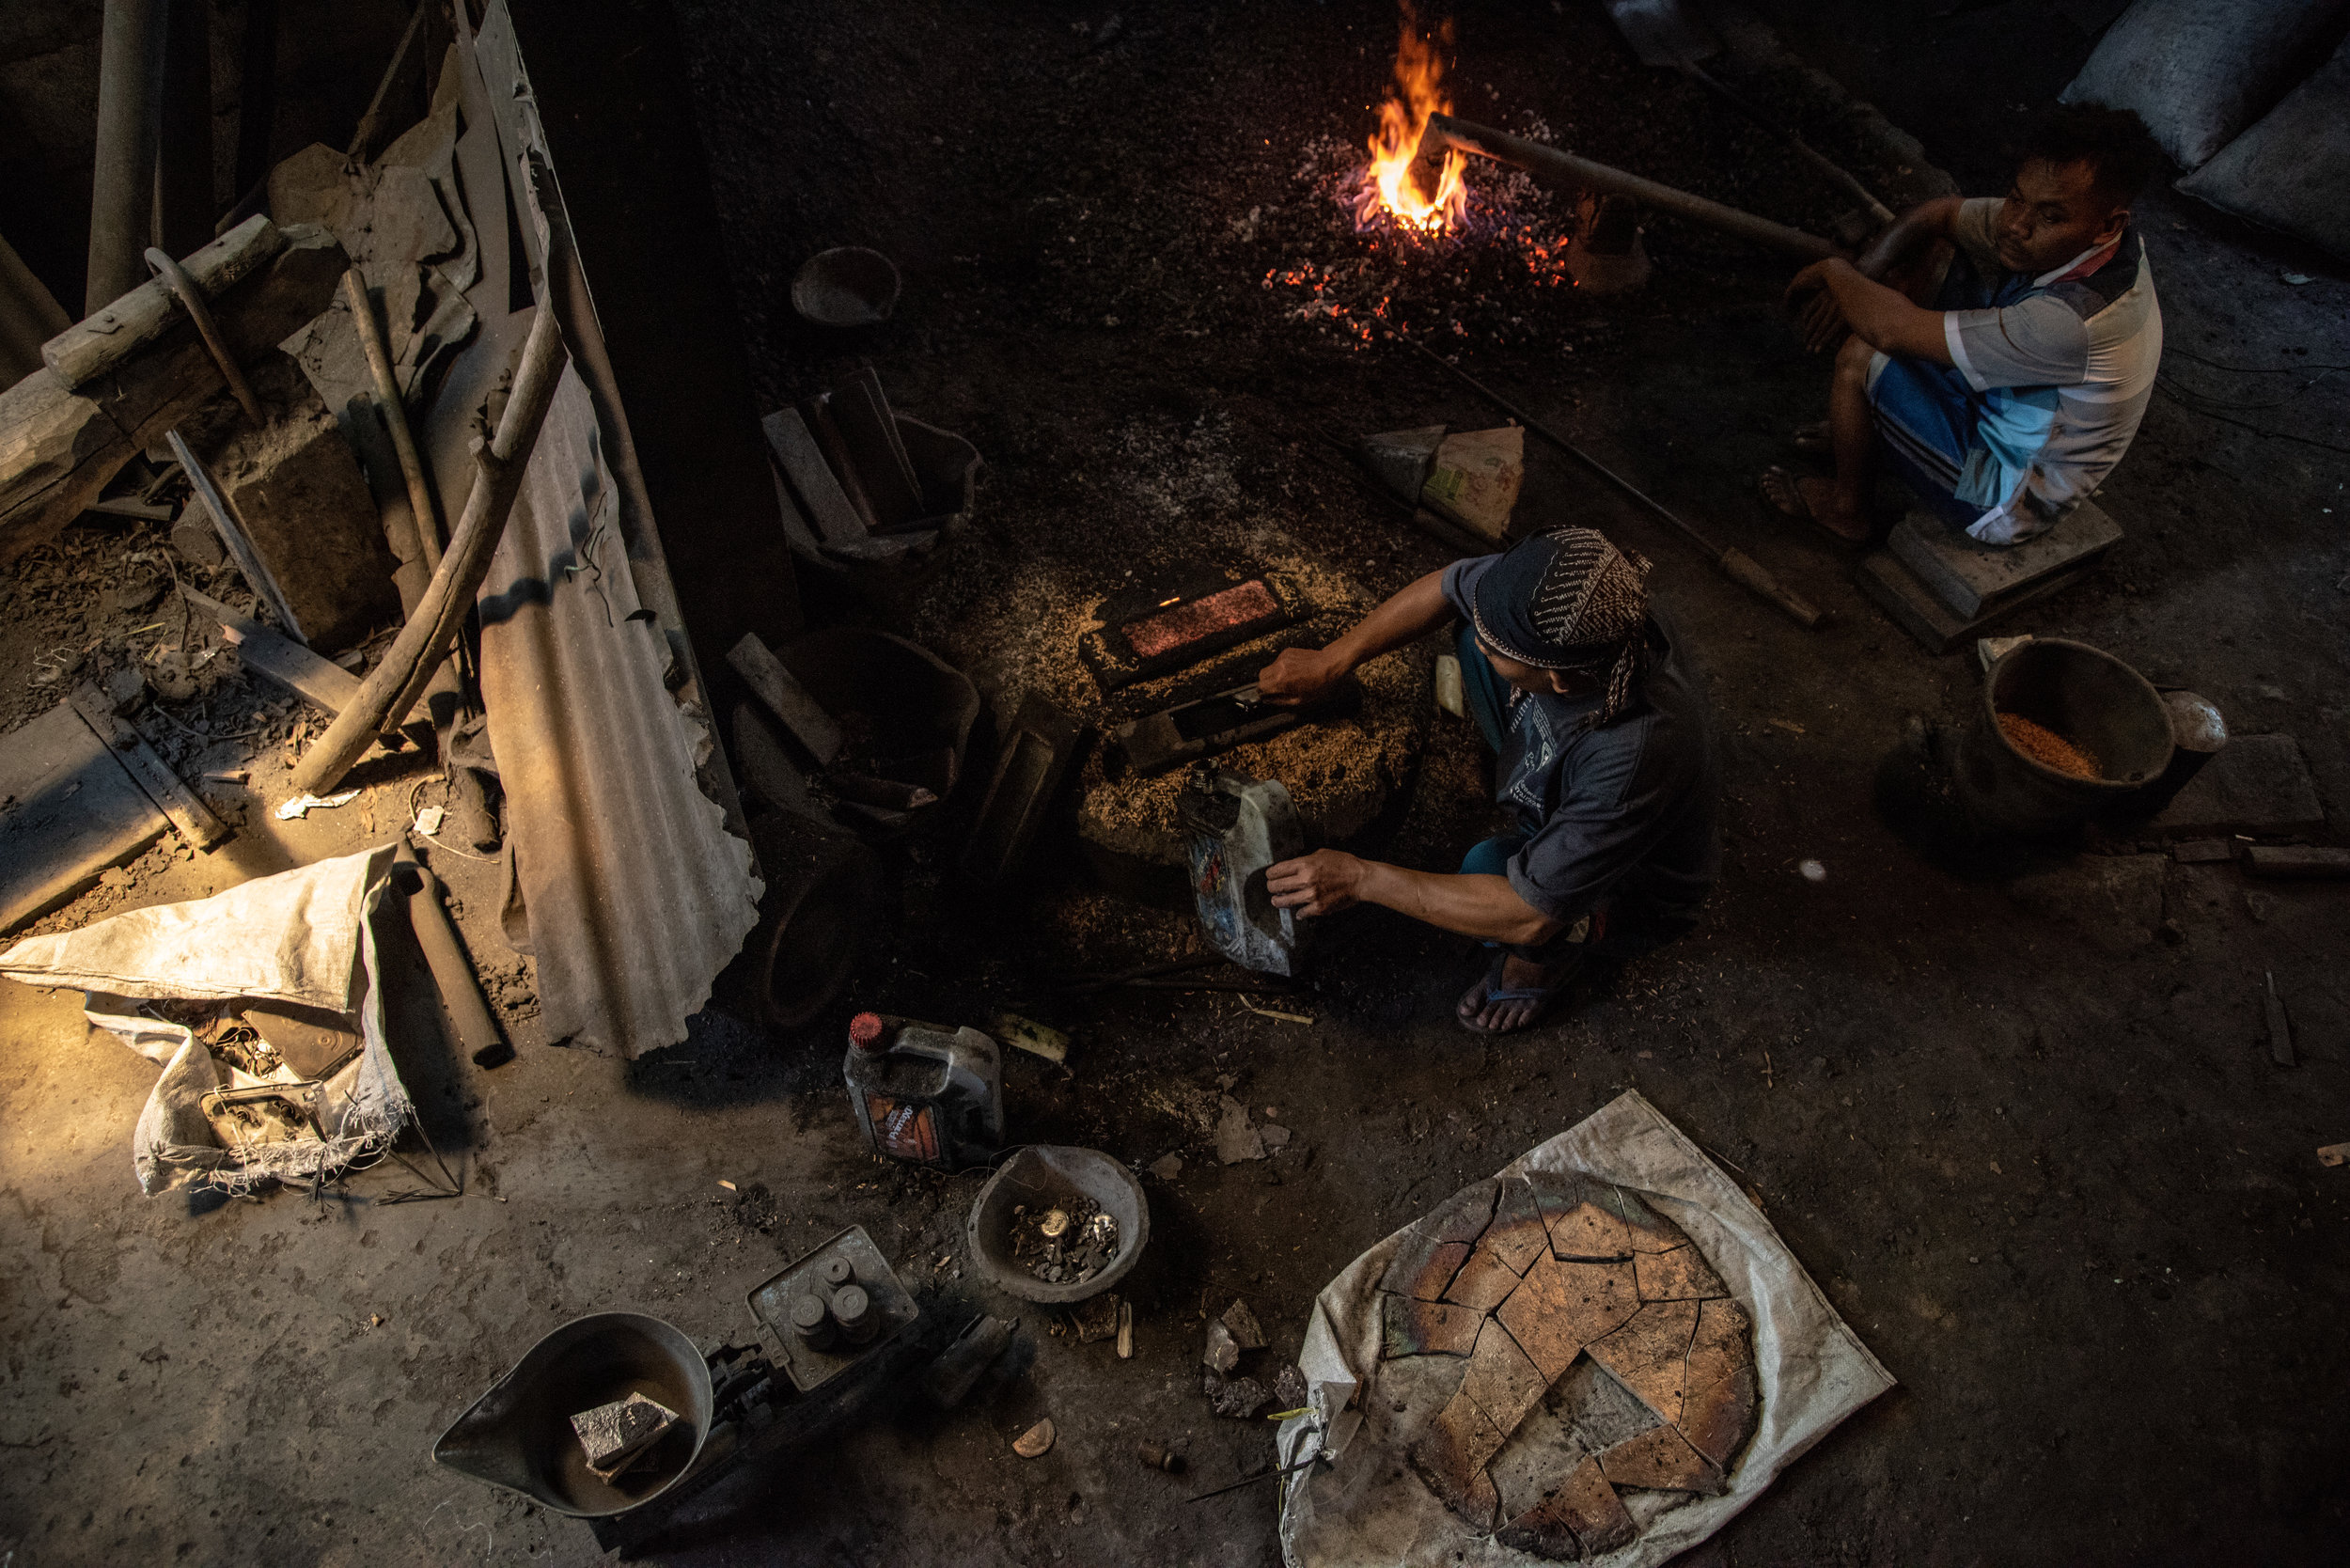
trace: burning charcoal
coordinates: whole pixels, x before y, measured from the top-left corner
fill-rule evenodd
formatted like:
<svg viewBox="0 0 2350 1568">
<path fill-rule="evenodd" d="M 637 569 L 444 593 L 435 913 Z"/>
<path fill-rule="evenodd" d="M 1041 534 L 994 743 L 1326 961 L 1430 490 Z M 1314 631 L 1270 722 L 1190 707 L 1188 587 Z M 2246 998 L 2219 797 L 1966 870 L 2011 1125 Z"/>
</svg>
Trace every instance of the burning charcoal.
<svg viewBox="0 0 2350 1568">
<path fill-rule="evenodd" d="M 573 1415 L 571 1419 L 592 1471 L 606 1481 L 613 1480 L 680 1419 L 677 1413 L 640 1393 L 632 1393 L 628 1398 Z"/>
</svg>

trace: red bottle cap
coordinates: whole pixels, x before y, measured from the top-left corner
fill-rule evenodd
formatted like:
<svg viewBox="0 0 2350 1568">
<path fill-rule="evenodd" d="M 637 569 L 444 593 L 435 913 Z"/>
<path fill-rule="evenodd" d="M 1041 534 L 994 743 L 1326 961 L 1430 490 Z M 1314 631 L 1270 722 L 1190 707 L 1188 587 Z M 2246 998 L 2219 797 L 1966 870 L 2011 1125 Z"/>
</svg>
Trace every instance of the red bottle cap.
<svg viewBox="0 0 2350 1568">
<path fill-rule="evenodd" d="M 864 1051 L 878 1051 L 884 1048 L 885 1029 L 883 1019 L 876 1013 L 866 1011 L 853 1017 L 849 1032 L 852 1044 Z"/>
</svg>

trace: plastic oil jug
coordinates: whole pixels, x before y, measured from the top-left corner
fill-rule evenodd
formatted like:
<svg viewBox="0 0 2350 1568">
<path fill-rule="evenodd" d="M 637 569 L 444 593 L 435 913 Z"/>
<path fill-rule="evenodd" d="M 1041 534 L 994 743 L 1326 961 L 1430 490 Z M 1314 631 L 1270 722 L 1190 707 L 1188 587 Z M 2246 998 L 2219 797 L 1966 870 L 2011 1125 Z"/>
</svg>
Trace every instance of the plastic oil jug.
<svg viewBox="0 0 2350 1568">
<path fill-rule="evenodd" d="M 1286 788 L 1277 781 L 1261 781 L 1202 763 L 1196 766 L 1178 800 L 1178 816 L 1188 839 L 1188 861 L 1196 907 L 1208 945 L 1233 962 L 1254 971 L 1287 976 L 1297 973 L 1300 940 L 1292 910 L 1274 908 L 1266 881 L 1271 866 L 1304 854 L 1304 831 Z"/>
<path fill-rule="evenodd" d="M 852 1020 L 843 1073 L 859 1126 L 875 1152 L 949 1172 L 990 1163 L 1004 1143 L 999 1048 L 991 1037 L 968 1027 L 952 1029 L 915 1020 L 861 1011 Z"/>
</svg>

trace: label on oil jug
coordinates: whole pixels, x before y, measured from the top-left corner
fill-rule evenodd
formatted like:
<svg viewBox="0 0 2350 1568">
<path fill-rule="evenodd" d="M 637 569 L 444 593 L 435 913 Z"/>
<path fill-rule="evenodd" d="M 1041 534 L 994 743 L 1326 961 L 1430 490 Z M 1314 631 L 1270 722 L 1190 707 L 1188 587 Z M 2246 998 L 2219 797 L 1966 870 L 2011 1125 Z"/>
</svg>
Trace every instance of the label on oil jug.
<svg viewBox="0 0 2350 1568">
<path fill-rule="evenodd" d="M 933 1105 L 908 1103 L 869 1093 L 865 1104 L 879 1151 L 894 1157 L 925 1163 L 936 1163 L 941 1152 Z"/>
</svg>

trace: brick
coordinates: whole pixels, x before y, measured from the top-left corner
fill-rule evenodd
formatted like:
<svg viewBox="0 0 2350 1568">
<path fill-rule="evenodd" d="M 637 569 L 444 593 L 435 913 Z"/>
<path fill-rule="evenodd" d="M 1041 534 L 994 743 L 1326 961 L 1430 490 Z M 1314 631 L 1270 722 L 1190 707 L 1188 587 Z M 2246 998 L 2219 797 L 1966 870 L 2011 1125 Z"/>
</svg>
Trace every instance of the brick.
<svg viewBox="0 0 2350 1568">
<path fill-rule="evenodd" d="M 1588 1344 L 1585 1351 L 1667 1423 L 1678 1422 L 1683 1409 L 1684 1363 L 1699 1314 L 1698 1302 L 1656 1302 L 1643 1305 L 1621 1328 Z"/>
<path fill-rule="evenodd" d="M 1728 1293 L 1721 1280 L 1694 1245 L 1685 1245 L 1670 1251 L 1635 1256 L 1637 1294 L 1640 1301 L 1686 1300 L 1726 1296 Z"/>
</svg>

